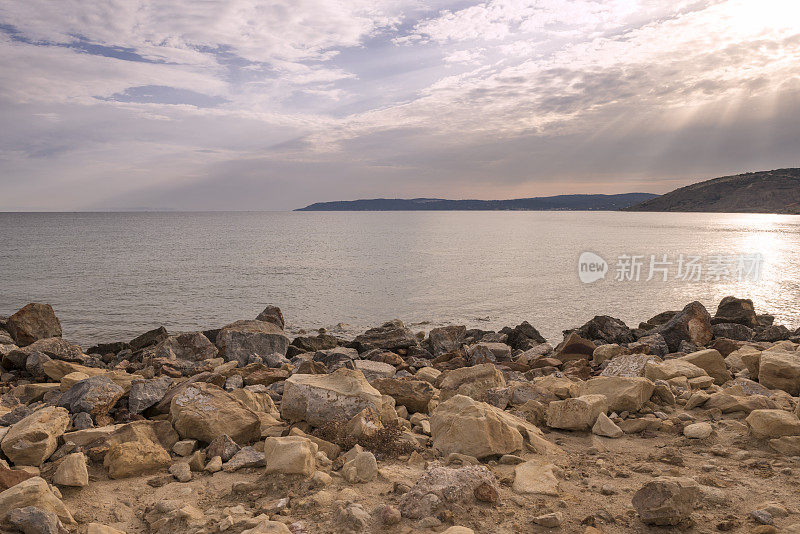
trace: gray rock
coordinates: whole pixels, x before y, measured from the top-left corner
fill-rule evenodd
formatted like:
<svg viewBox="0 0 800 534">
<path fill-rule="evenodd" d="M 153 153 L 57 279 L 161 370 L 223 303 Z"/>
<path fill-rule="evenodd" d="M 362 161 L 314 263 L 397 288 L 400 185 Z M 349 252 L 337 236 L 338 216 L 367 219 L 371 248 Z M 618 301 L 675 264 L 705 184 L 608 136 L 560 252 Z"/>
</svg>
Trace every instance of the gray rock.
<svg viewBox="0 0 800 534">
<path fill-rule="evenodd" d="M 168 337 L 168 331 L 162 326 L 144 333 L 131 340 L 128 344 L 132 351 L 138 351 L 150 346 L 155 345 L 164 340 Z"/>
<path fill-rule="evenodd" d="M 56 514 L 50 511 L 39 508 L 35 506 L 25 506 L 27 507 L 12 509 L 6 520 L 13 526 L 24 534 L 60 534 L 63 528 Z"/>
<path fill-rule="evenodd" d="M 289 340 L 282 328 L 270 322 L 256 320 L 250 321 L 244 320 L 230 324 L 221 329 L 216 340 L 216 344 L 222 357 L 227 361 L 237 361 L 241 367 L 245 365 L 250 361 L 251 356 L 255 355 L 263 358 L 275 353 L 285 355 L 289 344 Z"/>
<path fill-rule="evenodd" d="M 717 323 L 712 326 L 712 331 L 715 338 L 723 338 L 741 341 L 747 341 L 753 339 L 754 331 L 750 328 L 744 325 L 735 323 Z"/>
<path fill-rule="evenodd" d="M 122 396 L 125 392 L 123 388 L 112 381 L 108 376 L 99 375 L 77 382 L 59 397 L 56 405 L 67 408 L 72 413 L 86 412 L 94 416 L 106 414 Z"/>
<path fill-rule="evenodd" d="M 44 364 L 52 360 L 51 358 L 42 352 L 34 351 L 28 355 L 25 365 L 27 372 L 36 378 L 42 379 L 46 377 L 44 370 Z"/>
<path fill-rule="evenodd" d="M 418 519 L 437 515 L 443 510 L 461 504 L 471 505 L 476 502 L 474 494 L 476 488 L 485 483 L 498 491 L 497 483 L 495 477 L 487 467 L 482 466 L 468 466 L 459 468 L 435 467 L 424 473 L 407 493 L 403 495 L 400 504 L 401 516 L 411 519 Z"/>
<path fill-rule="evenodd" d="M 696 501 L 700 493 L 699 486 L 695 481 L 687 477 L 659 477 L 648 482 L 633 495 L 632 503 L 644 524 L 663 526 L 673 526 L 690 519 Z"/>
<path fill-rule="evenodd" d="M 72 423 L 72 431 L 89 429 L 94 427 L 94 423 L 92 417 L 89 413 L 85 412 L 78 412 L 74 417 Z"/>
<path fill-rule="evenodd" d="M 239 450 L 228 462 L 224 463 L 222 469 L 226 472 L 232 472 L 242 468 L 259 467 L 265 467 L 265 453 L 256 451 L 252 446 L 246 446 Z"/>
<path fill-rule="evenodd" d="M 463 341 L 466 334 L 466 326 L 445 326 L 447 327 L 436 328 L 432 329 L 429 334 L 429 343 L 431 352 L 436 356 L 449 352 L 458 348 Z"/>
<path fill-rule="evenodd" d="M 417 345 L 417 340 L 413 333 L 398 319 L 384 323 L 382 326 L 370 329 L 355 338 L 355 342 L 368 346 L 391 350 L 406 348 Z"/>
<path fill-rule="evenodd" d="M 635 354 L 617 356 L 609 361 L 605 369 L 601 372 L 601 376 L 614 377 L 612 376 L 625 377 L 643 377 L 645 373 L 645 367 L 647 362 L 655 359 L 653 355 Z"/>
<path fill-rule="evenodd" d="M 167 391 L 174 381 L 168 375 L 150 380 L 138 380 L 133 382 L 129 393 L 128 406 L 131 413 L 137 414 L 153 406 L 163 399 Z"/>
<path fill-rule="evenodd" d="M 158 357 L 196 362 L 216 357 L 218 353 L 217 348 L 209 341 L 207 337 L 200 332 L 188 332 L 169 336 L 157 344 L 155 348 L 155 355 Z"/>
<path fill-rule="evenodd" d="M 241 375 L 235 374 L 227 378 L 224 387 L 228 391 L 230 391 L 244 387 L 244 381 Z"/>
<path fill-rule="evenodd" d="M 222 461 L 225 462 L 229 461 L 240 449 L 239 445 L 231 438 L 227 435 L 223 434 L 214 439 L 208 446 L 205 451 L 208 458 L 213 458 L 217 456 L 221 457 Z"/>
</svg>

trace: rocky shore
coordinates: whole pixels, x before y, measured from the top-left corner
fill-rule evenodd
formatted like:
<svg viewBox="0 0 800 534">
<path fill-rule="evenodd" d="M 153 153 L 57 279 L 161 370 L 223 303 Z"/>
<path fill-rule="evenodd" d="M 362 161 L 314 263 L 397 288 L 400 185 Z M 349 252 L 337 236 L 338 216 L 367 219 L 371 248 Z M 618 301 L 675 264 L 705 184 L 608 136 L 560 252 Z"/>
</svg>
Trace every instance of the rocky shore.
<svg viewBox="0 0 800 534">
<path fill-rule="evenodd" d="M 633 328 L 612 317 L 599 316 L 580 327 L 564 331 L 564 340 L 554 348 L 527 322 L 495 332 L 452 326 L 417 333 L 396 319 L 348 340 L 320 331 L 289 339 L 280 309 L 270 306 L 255 318 L 200 332 L 168 332 L 162 327 L 132 339 L 83 348 L 63 339 L 60 323 L 50 305 L 32 303 L 0 322 L 0 532 L 50 533 L 328 533 L 371 532 L 404 533 L 653 532 L 675 530 L 694 532 L 800 533 L 800 334 L 755 313 L 752 301 L 727 296 L 712 316 L 699 302 L 655 316 Z"/>
</svg>

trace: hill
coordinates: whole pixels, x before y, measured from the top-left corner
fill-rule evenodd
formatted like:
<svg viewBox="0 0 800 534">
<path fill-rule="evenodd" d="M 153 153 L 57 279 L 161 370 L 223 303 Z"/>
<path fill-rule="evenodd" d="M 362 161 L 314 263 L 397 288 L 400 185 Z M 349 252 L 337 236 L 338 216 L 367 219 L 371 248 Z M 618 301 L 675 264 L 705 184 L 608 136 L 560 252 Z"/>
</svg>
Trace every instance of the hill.
<svg viewBox="0 0 800 534">
<path fill-rule="evenodd" d="M 320 202 L 301 208 L 295 211 L 406 211 L 489 210 L 523 210 L 533 211 L 556 210 L 586 210 L 613 211 L 625 208 L 657 196 L 649 193 L 629 193 L 610 195 L 595 194 L 585 195 L 564 195 L 504 200 L 453 200 L 429 198 L 403 199 L 369 199 L 349 201 Z"/>
<path fill-rule="evenodd" d="M 788 214 L 800 214 L 800 168 L 789 168 L 716 178 L 680 188 L 666 194 L 627 208 L 626 211 L 695 212 L 765 213 Z"/>
</svg>

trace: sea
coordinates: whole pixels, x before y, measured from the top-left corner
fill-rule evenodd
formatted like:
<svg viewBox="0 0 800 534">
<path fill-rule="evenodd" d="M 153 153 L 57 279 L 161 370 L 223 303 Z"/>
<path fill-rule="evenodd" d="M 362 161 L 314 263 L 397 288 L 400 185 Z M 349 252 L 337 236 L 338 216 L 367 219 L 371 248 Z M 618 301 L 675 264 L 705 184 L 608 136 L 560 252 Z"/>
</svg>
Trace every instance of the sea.
<svg viewBox="0 0 800 534">
<path fill-rule="evenodd" d="M 701 301 L 713 315 L 719 300 L 727 295 L 752 299 L 758 312 L 774 314 L 777 322 L 794 329 L 800 326 L 800 216 L 741 214 L 482 211 L 412 212 L 264 212 L 0 213 L 0 315 L 10 315 L 28 302 L 51 303 L 62 324 L 65 338 L 83 345 L 128 339 L 162 324 L 171 332 L 218 328 L 235 320 L 253 318 L 269 303 L 282 308 L 290 334 L 320 330 L 348 337 L 397 317 L 417 332 L 455 323 L 491 331 L 529 321 L 552 343 L 560 342 L 563 330 L 579 326 L 596 315 L 614 315 L 632 327 L 665 310 L 677 310 L 693 300 Z"/>
</svg>

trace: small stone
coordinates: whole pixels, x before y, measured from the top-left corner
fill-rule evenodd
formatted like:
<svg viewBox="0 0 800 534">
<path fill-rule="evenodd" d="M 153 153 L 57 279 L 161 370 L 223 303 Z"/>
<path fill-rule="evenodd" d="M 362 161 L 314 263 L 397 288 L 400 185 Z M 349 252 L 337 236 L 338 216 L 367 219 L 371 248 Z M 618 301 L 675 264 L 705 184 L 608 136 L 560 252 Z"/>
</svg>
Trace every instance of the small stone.
<svg viewBox="0 0 800 534">
<path fill-rule="evenodd" d="M 169 471 L 179 482 L 189 482 L 192 478 L 192 474 L 191 469 L 188 463 L 184 461 L 180 461 L 175 463 L 170 466 Z"/>
<path fill-rule="evenodd" d="M 85 456 L 82 452 L 78 452 L 67 455 L 59 464 L 53 476 L 53 483 L 64 486 L 83 487 L 89 485 L 89 479 L 86 465 L 87 461 Z"/>
<path fill-rule="evenodd" d="M 197 445 L 197 440 L 182 440 L 177 442 L 176 442 L 172 449 L 177 455 L 184 457 L 191 455 L 194 451 Z"/>
<path fill-rule="evenodd" d="M 477 486 L 473 492 L 476 499 L 481 502 L 492 503 L 496 503 L 499 499 L 499 495 L 497 489 L 494 485 L 484 482 Z"/>
<path fill-rule="evenodd" d="M 555 512 L 536 517 L 532 520 L 536 524 L 542 526 L 546 528 L 557 528 L 561 526 L 563 522 L 563 514 L 560 512 Z"/>
<path fill-rule="evenodd" d="M 704 422 L 687 425 L 684 429 L 683 434 L 687 437 L 693 439 L 703 439 L 707 438 L 712 434 L 713 428 L 711 424 Z"/>
<path fill-rule="evenodd" d="M 204 469 L 207 472 L 211 473 L 215 473 L 222 470 L 223 463 L 221 456 L 214 456 L 207 464 Z"/>
<path fill-rule="evenodd" d="M 608 416 L 603 413 L 599 414 L 595 423 L 592 428 L 592 433 L 596 435 L 611 438 L 618 438 L 622 436 L 623 432 Z"/>
<path fill-rule="evenodd" d="M 773 516 L 766 510 L 761 509 L 759 510 L 755 510 L 750 512 L 750 517 L 758 523 L 764 525 L 773 525 L 774 521 Z"/>
<path fill-rule="evenodd" d="M 380 515 L 382 523 L 387 526 L 395 525 L 400 523 L 401 519 L 401 514 L 398 508 L 390 505 L 386 505 L 382 507 Z"/>
</svg>

